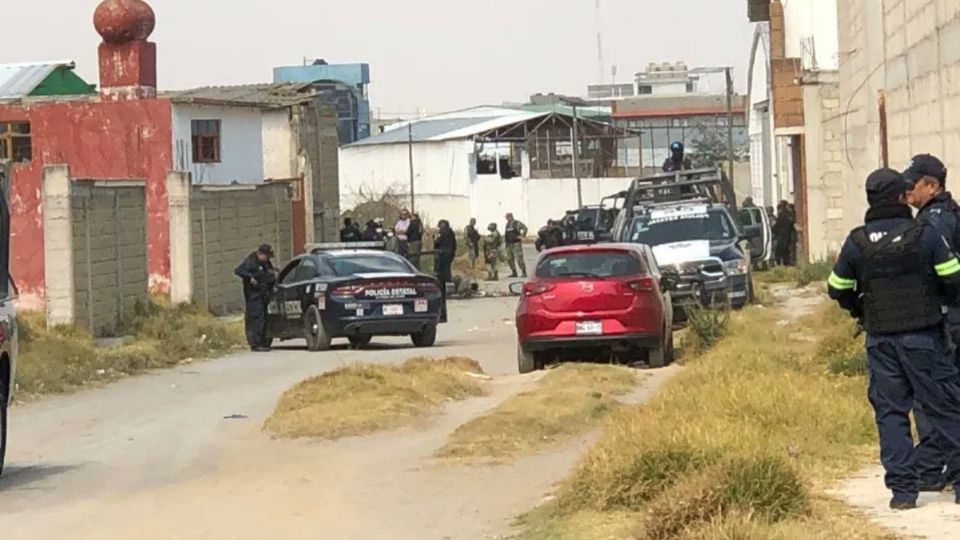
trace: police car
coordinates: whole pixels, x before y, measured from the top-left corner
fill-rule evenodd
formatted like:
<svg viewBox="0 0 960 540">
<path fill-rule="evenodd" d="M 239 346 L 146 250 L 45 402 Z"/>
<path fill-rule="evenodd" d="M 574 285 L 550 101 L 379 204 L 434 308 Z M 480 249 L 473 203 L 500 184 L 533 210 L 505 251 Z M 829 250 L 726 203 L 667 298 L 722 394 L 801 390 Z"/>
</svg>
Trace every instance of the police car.
<svg viewBox="0 0 960 540">
<path fill-rule="evenodd" d="M 276 289 L 268 308 L 267 340 L 306 339 L 308 349 L 312 351 L 328 350 L 333 338 L 347 338 L 353 347 L 364 347 L 376 336 L 409 336 L 416 347 L 430 347 L 435 344 L 438 323 L 446 322 L 445 295 L 439 280 L 419 272 L 404 257 L 382 250 L 382 243 L 312 245 L 309 253 L 293 259 L 279 274 Z"/>
</svg>

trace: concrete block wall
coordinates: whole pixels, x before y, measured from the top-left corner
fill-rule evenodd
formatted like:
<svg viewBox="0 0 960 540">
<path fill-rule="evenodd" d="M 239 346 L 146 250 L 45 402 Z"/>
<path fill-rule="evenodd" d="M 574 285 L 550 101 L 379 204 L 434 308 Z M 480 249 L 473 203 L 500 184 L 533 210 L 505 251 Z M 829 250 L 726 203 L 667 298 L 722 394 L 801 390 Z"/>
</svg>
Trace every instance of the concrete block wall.
<svg viewBox="0 0 960 540">
<path fill-rule="evenodd" d="M 146 184 L 141 181 L 111 181 L 72 180 L 66 164 L 44 167 L 43 195 L 45 278 L 47 285 L 47 319 L 50 324 L 75 324 L 98 336 L 114 335 L 122 329 L 123 320 L 134 308 L 137 302 L 146 300 L 148 295 Z"/>
<path fill-rule="evenodd" d="M 97 335 L 112 335 L 121 329 L 124 318 L 132 312 L 136 303 L 146 300 L 148 295 L 146 194 L 144 183 L 73 181 L 71 185 L 70 201 L 73 218 L 72 226 L 75 305 L 75 323 Z"/>
<path fill-rule="evenodd" d="M 240 280 L 233 273 L 235 267 L 261 244 L 268 243 L 272 245 L 276 254 L 275 263 L 279 266 L 293 257 L 293 225 L 290 188 L 286 183 L 236 186 L 212 187 L 192 187 L 189 198 L 189 230 L 181 230 L 178 234 L 189 235 L 191 252 L 188 260 L 181 254 L 174 268 L 174 283 L 183 278 L 176 275 L 183 271 L 189 271 L 192 300 L 216 313 L 238 312 L 244 307 Z M 190 264 L 184 269 L 181 264 Z"/>
<path fill-rule="evenodd" d="M 293 109 L 291 122 L 300 150 L 297 160 L 297 168 L 295 176 L 303 176 L 306 194 L 305 201 L 307 219 L 307 242 L 336 240 L 339 232 L 340 200 L 339 161 L 339 139 L 336 116 L 328 106 L 318 102 L 298 106 Z"/>
</svg>

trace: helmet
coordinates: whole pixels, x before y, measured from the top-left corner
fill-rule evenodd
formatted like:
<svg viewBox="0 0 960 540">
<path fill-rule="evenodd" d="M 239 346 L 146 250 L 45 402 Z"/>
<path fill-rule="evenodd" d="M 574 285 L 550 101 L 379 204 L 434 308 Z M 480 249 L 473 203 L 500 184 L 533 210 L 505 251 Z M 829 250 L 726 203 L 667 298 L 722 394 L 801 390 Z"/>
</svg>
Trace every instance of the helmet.
<svg viewBox="0 0 960 540">
<path fill-rule="evenodd" d="M 495 223 L 490 223 L 487 228 L 489 232 L 490 231 L 496 231 L 497 229 L 497 224 Z"/>
<path fill-rule="evenodd" d="M 673 152 L 683 152 L 684 150 L 684 145 L 681 141 L 676 141 L 671 144 L 670 149 Z"/>
</svg>

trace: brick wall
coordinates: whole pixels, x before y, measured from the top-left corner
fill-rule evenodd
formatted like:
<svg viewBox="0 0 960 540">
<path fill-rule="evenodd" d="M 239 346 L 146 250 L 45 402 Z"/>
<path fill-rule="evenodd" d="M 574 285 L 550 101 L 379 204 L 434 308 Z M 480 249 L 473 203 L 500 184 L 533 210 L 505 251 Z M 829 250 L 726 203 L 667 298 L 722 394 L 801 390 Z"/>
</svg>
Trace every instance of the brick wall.
<svg viewBox="0 0 960 540">
<path fill-rule="evenodd" d="M 275 264 L 281 265 L 293 257 L 293 229 L 290 188 L 288 184 L 261 184 L 253 186 L 193 187 L 189 202 L 192 258 L 192 295 L 194 301 L 216 313 L 227 313 L 243 310 L 243 299 L 240 281 L 233 273 L 235 267 L 261 244 L 268 243 L 272 245 L 276 254 Z"/>
<path fill-rule="evenodd" d="M 839 3 L 840 75 L 839 99 L 844 120 L 840 138 L 844 159 L 842 165 L 843 182 L 849 187 L 844 206 L 846 226 L 852 227 L 861 220 L 865 201 L 863 182 L 866 175 L 880 165 L 880 153 L 878 95 L 883 92 L 886 101 L 889 165 L 899 169 L 905 167 L 912 155 L 927 152 L 937 154 L 953 169 L 960 168 L 960 126 L 951 120 L 960 115 L 960 0 L 890 0 L 880 3 L 869 0 L 850 0 Z"/>
<path fill-rule="evenodd" d="M 113 335 L 122 328 L 124 317 L 131 313 L 137 301 L 145 301 L 148 295 L 146 195 L 143 183 L 130 185 L 120 182 L 73 181 L 70 185 L 71 226 L 73 265 L 74 322 L 98 336 Z"/>
<path fill-rule="evenodd" d="M 770 6 L 771 74 L 773 102 L 774 124 L 775 128 L 803 127 L 804 123 L 804 114 L 803 91 L 799 81 L 803 73 L 801 58 L 785 58 L 785 26 L 783 5 L 778 1 L 773 1 Z"/>
</svg>

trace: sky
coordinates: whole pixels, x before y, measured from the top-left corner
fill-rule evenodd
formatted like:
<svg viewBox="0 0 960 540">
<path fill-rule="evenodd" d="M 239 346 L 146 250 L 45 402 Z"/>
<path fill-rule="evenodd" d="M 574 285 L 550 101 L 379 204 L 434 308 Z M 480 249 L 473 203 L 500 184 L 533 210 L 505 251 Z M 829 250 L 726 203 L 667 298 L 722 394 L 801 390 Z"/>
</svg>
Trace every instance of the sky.
<svg viewBox="0 0 960 540">
<path fill-rule="evenodd" d="M 374 114 L 386 117 L 422 112 L 435 113 L 476 105 L 523 101 L 536 92 L 582 95 L 600 76 L 597 48 L 596 0 L 340 0 L 147 0 L 157 13 L 157 28 L 150 40 L 158 44 L 159 84 L 162 90 L 271 81 L 273 66 L 302 64 L 305 58 L 324 58 L 329 62 L 368 62 L 371 67 L 370 95 Z M 611 66 L 617 66 L 617 82 L 627 82 L 650 62 L 683 61 L 692 66 L 733 65 L 738 90 L 744 90 L 752 32 L 745 0 L 599 0 L 604 54 L 604 82 L 611 82 Z M 79 74 L 93 84 L 98 81 L 96 48 L 100 40 L 92 25 L 92 14 L 99 0 L 31 0 L 4 11 L 4 42 L 19 45 L 0 48 L 0 63 L 51 60 L 74 60 Z"/>
</svg>

